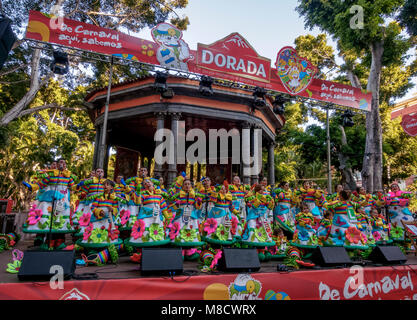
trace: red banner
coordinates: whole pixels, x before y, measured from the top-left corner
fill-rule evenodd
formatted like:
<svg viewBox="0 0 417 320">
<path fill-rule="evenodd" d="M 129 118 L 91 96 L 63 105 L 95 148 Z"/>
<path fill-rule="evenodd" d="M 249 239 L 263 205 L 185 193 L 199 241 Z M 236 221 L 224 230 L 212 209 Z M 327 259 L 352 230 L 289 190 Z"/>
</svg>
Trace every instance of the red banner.
<svg viewBox="0 0 417 320">
<path fill-rule="evenodd" d="M 240 34 L 234 33 L 210 45 L 198 44 L 197 51 L 191 50 L 186 42 L 182 38 L 182 31 L 168 23 L 161 23 L 154 27 L 151 31 L 154 42 L 130 36 L 120 32 L 72 20 L 61 18 L 55 18 L 37 11 L 30 11 L 29 22 L 26 34 L 26 38 L 85 50 L 142 62 L 168 68 L 181 70 L 266 88 L 266 89 L 295 95 L 363 110 L 370 111 L 372 95 L 353 87 L 329 81 L 325 81 L 314 78 L 317 70 L 307 59 L 300 57 L 292 47 L 283 47 L 277 55 L 276 68 L 272 68 L 270 60 L 259 55 Z"/>
<path fill-rule="evenodd" d="M 405 132 L 409 135 L 413 137 L 417 136 L 417 114 L 411 114 L 413 115 L 405 114 L 407 115 L 403 115 L 401 124 Z"/>
<path fill-rule="evenodd" d="M 166 277 L 162 278 L 145 278 L 113 280 L 64 281 L 64 289 L 51 289 L 49 282 L 39 283 L 0 283 L 0 300 L 10 300 L 47 299 L 52 300 L 160 300 L 330 300 L 417 300 L 417 265 L 371 268 L 334 269 L 307 271 L 298 271 L 290 273 L 264 273 L 208 275 L 187 277 L 179 276 L 172 280 Z"/>
</svg>

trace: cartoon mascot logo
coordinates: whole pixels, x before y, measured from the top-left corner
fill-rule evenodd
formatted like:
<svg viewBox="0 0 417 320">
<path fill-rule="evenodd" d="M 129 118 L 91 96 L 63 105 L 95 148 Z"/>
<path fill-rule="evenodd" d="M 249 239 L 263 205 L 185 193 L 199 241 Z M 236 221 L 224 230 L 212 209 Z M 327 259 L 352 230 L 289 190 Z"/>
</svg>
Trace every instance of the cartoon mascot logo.
<svg viewBox="0 0 417 320">
<path fill-rule="evenodd" d="M 230 300 L 262 300 L 258 297 L 261 291 L 262 287 L 261 283 L 253 278 L 248 274 L 239 274 L 236 278 L 234 282 L 229 285 Z"/>
<path fill-rule="evenodd" d="M 188 66 L 187 61 L 192 58 L 188 44 L 182 40 L 182 32 L 174 26 L 168 23 L 160 23 L 151 30 L 152 36 L 154 40 L 159 46 L 157 50 L 157 58 L 161 66 L 169 68 L 177 69 L 181 70 L 188 71 Z"/>
</svg>

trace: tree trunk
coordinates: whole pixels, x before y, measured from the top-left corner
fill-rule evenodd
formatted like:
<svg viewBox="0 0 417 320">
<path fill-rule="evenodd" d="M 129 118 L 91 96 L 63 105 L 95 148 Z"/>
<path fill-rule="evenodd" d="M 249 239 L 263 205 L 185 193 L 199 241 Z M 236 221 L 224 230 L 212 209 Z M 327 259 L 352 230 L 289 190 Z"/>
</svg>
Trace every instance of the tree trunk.
<svg viewBox="0 0 417 320">
<path fill-rule="evenodd" d="M 345 155 L 341 152 L 338 153 L 338 158 L 340 163 L 340 167 L 339 167 L 342 171 L 343 177 L 342 181 L 343 180 L 350 190 L 355 191 L 357 186 L 352 170 L 349 164 L 348 165 L 349 159 L 349 157 Z M 346 146 L 347 144 L 347 140 L 345 132 L 343 126 L 339 125 L 342 135 L 341 142 L 342 146 Z"/>
<path fill-rule="evenodd" d="M 28 91 L 19 102 L 8 111 L 0 120 L 0 126 L 5 126 L 15 119 L 18 118 L 22 110 L 24 110 L 34 99 L 39 90 L 49 79 L 52 75 L 52 72 L 47 75 L 42 81 L 39 79 L 40 73 L 40 61 L 41 49 L 35 49 L 33 53 L 31 64 L 31 78 L 30 87 Z"/>
<path fill-rule="evenodd" d="M 372 54 L 372 61 L 370 73 L 368 79 L 367 91 L 372 92 L 372 108 L 366 117 L 366 130 L 367 128 L 365 151 L 362 172 L 362 184 L 368 192 L 373 192 L 378 190 L 382 190 L 382 132 L 380 115 L 379 110 L 379 102 L 380 80 L 382 65 L 382 55 L 384 51 L 383 41 L 372 43 L 370 47 Z"/>
</svg>

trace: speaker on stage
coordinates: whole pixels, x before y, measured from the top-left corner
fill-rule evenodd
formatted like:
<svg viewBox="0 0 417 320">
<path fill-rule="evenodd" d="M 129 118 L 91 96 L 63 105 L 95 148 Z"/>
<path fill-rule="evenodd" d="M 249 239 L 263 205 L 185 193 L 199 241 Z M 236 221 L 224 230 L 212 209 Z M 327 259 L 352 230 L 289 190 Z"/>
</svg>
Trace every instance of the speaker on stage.
<svg viewBox="0 0 417 320">
<path fill-rule="evenodd" d="M 75 270 L 75 251 L 37 251 L 25 251 L 24 254 L 21 266 L 18 273 L 18 280 L 50 280 L 57 272 L 57 267 L 52 268 L 50 267 L 57 266 L 62 267 L 64 280 L 71 278 Z"/>
<path fill-rule="evenodd" d="M 343 247 L 317 247 L 313 253 L 311 260 L 317 265 L 327 267 L 341 266 L 348 265 L 352 265 L 353 263 L 348 255 L 347 250 Z"/>
<path fill-rule="evenodd" d="M 222 256 L 219 261 L 218 269 L 222 271 L 239 272 L 255 272 L 260 270 L 260 263 L 257 250 L 255 249 L 224 248 Z"/>
<path fill-rule="evenodd" d="M 141 275 L 177 275 L 183 273 L 183 261 L 182 252 L 181 248 L 142 248 Z"/>
<path fill-rule="evenodd" d="M 373 250 L 369 256 L 368 259 L 376 263 L 387 264 L 403 264 L 407 261 L 407 257 L 406 257 L 398 246 L 378 246 L 373 249 Z"/>
</svg>

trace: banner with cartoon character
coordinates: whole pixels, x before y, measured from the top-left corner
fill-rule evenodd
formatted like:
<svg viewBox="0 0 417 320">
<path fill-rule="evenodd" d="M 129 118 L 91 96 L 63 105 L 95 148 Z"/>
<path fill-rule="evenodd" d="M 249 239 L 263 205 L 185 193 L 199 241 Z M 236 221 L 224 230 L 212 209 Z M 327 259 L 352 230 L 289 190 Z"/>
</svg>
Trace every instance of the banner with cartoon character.
<svg viewBox="0 0 417 320">
<path fill-rule="evenodd" d="M 154 42 L 130 36 L 124 33 L 73 20 L 63 18 L 58 19 L 50 15 L 35 11 L 30 11 L 29 22 L 26 33 L 26 39 L 31 39 L 113 56 L 172 69 L 180 70 L 232 81 L 280 92 L 367 111 L 371 110 L 372 94 L 347 85 L 315 78 L 317 70 L 307 59 L 300 57 L 293 47 L 284 47 L 278 53 L 275 65 L 276 69 L 272 68 L 270 59 L 260 56 L 244 37 L 238 33 L 234 33 L 210 45 L 198 44 L 197 51 L 191 50 L 184 40 L 182 31 L 168 23 L 161 23 L 152 28 L 151 32 Z"/>
<path fill-rule="evenodd" d="M 399 266 L 375 267 L 344 269 L 307 270 L 282 273 L 278 272 L 268 273 L 203 275 L 193 276 L 176 276 L 174 281 L 168 277 L 152 278 L 146 277 L 131 279 L 122 279 L 78 281 L 64 281 L 64 289 L 52 289 L 47 281 L 44 285 L 31 282 L 7 283 L 0 283 L 0 300 L 7 300 L 105 300 L 252 300 L 380 300 L 417 300 L 417 265 Z"/>
</svg>

